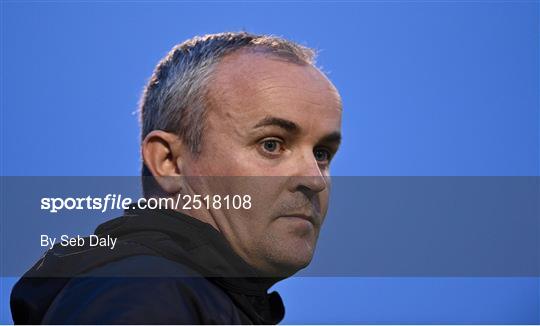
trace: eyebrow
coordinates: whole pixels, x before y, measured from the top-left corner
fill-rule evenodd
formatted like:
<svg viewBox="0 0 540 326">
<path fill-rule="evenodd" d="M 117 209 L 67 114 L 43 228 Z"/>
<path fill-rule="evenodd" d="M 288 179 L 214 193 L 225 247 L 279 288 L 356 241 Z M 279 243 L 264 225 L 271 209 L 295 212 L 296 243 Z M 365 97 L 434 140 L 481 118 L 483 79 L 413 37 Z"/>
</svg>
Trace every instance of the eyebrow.
<svg viewBox="0 0 540 326">
<path fill-rule="evenodd" d="M 289 132 L 293 133 L 297 133 L 300 131 L 300 127 L 295 123 L 289 120 L 284 119 L 271 116 L 267 116 L 258 122 L 254 127 L 254 129 L 267 126 L 276 126 L 281 128 Z"/>
<path fill-rule="evenodd" d="M 276 117 L 271 116 L 267 116 L 258 122 L 254 127 L 254 129 L 267 126 L 277 126 L 289 132 L 294 133 L 299 133 L 301 129 L 297 124 L 292 121 Z M 338 147 L 341 142 L 342 136 L 339 131 L 335 131 L 323 137 L 320 141 L 322 143 L 334 143 L 338 145 Z"/>
<path fill-rule="evenodd" d="M 338 147 L 341 142 L 342 137 L 340 132 L 336 131 L 335 131 L 323 137 L 320 142 L 325 143 L 334 143 L 338 145 Z"/>
</svg>

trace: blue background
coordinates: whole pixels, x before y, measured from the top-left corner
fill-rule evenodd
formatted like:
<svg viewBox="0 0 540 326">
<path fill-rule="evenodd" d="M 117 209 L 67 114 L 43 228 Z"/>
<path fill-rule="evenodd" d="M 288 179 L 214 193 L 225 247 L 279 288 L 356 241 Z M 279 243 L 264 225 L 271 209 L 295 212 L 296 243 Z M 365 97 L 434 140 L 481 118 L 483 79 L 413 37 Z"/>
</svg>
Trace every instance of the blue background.
<svg viewBox="0 0 540 326">
<path fill-rule="evenodd" d="M 333 164 L 333 175 L 429 175 L 433 176 L 506 175 L 540 175 L 539 124 L 539 1 L 474 1 L 294 2 L 233 2 L 229 3 L 159 2 L 45 2 L 1 1 L 1 175 L 138 175 L 140 167 L 137 115 L 137 103 L 143 87 L 158 60 L 175 44 L 198 34 L 237 30 L 280 35 L 320 50 L 319 63 L 339 89 L 344 101 L 343 145 Z M 286 323 L 540 323 L 540 278 L 321 278 L 292 278 L 277 285 L 287 306 Z M 8 295 L 15 278 L 2 278 L 0 293 L 0 323 L 11 323 Z"/>
</svg>

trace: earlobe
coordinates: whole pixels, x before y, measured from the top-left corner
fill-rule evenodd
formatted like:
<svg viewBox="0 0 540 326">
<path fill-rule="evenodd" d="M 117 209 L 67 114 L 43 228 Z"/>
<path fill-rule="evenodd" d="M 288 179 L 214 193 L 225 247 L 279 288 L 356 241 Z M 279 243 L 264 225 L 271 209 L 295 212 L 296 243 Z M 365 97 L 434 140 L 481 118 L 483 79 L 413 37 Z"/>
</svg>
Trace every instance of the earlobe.
<svg viewBox="0 0 540 326">
<path fill-rule="evenodd" d="M 174 134 L 159 130 L 154 130 L 146 136 L 141 147 L 143 160 L 145 164 L 152 174 L 157 183 L 163 191 L 170 194 L 177 193 L 181 190 L 181 184 L 178 177 L 182 176 L 181 166 L 182 158 L 182 141 Z"/>
</svg>

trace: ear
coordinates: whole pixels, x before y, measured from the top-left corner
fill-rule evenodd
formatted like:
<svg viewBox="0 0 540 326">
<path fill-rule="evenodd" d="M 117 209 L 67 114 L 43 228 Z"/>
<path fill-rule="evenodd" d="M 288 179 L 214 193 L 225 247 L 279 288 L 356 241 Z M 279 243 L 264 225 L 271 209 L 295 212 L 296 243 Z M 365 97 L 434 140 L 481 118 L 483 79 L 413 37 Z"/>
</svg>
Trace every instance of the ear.
<svg viewBox="0 0 540 326">
<path fill-rule="evenodd" d="M 178 177 L 182 176 L 182 161 L 185 147 L 181 139 L 175 134 L 159 130 L 154 130 L 147 135 L 143 141 L 141 150 L 144 163 L 150 171 L 158 185 L 167 193 L 178 193 L 181 189 L 181 184 Z"/>
</svg>

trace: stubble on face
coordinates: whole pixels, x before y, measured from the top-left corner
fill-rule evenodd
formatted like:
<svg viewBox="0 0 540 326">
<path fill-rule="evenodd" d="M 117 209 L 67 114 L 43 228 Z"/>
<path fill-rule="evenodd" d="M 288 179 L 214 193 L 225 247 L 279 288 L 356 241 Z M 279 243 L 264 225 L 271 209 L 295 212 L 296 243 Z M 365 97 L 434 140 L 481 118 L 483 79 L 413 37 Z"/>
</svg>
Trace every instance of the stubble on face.
<svg viewBox="0 0 540 326">
<path fill-rule="evenodd" d="M 208 91 L 208 106 L 202 150 L 197 158 L 185 165 L 185 175 L 204 176 L 205 181 L 193 186 L 193 192 L 208 192 L 222 195 L 247 194 L 251 196 L 252 208 L 248 210 L 234 210 L 212 209 L 208 212 L 216 227 L 241 257 L 258 270 L 274 275 L 278 273 L 290 275 L 309 264 L 313 255 L 319 232 L 328 208 L 329 186 L 329 168 L 327 163 L 318 161 L 314 153 L 320 148 L 327 148 L 332 155 L 338 150 L 341 119 L 341 102 L 336 89 L 321 72 L 311 66 L 294 64 L 259 53 L 239 51 L 223 58 L 214 72 Z M 277 141 L 281 142 L 277 153 L 269 152 L 267 148 L 276 149 L 270 142 Z"/>
</svg>

